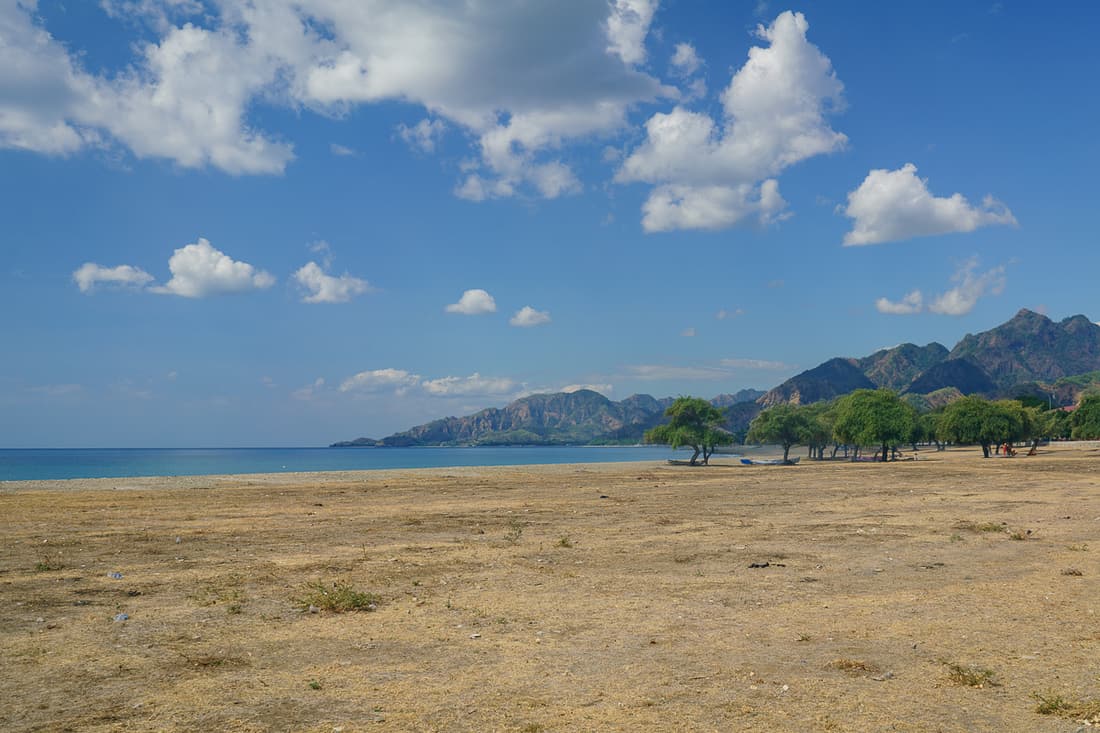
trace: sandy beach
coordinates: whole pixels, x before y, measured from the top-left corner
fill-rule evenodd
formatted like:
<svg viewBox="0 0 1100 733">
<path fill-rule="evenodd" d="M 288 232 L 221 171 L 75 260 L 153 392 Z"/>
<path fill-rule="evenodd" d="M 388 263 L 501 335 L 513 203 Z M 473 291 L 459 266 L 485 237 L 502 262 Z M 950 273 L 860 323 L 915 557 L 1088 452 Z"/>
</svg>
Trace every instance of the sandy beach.
<svg viewBox="0 0 1100 733">
<path fill-rule="evenodd" d="M 0 729 L 7 731 L 751 731 L 1077 731 L 1100 715 L 1100 454 L 1095 443 L 1046 448 L 1037 457 L 981 460 L 978 448 L 920 452 L 918 460 L 885 465 L 805 461 L 794 467 L 719 465 L 700 470 L 645 463 L 0 483 Z M 340 589 L 362 592 L 360 610 L 337 612 L 323 606 Z"/>
</svg>

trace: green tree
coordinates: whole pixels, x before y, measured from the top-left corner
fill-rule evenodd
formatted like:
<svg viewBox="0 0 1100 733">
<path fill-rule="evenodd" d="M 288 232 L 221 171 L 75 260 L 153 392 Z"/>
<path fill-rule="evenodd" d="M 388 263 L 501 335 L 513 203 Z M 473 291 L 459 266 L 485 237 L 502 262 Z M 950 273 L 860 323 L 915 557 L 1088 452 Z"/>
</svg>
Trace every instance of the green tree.
<svg viewBox="0 0 1100 733">
<path fill-rule="evenodd" d="M 1095 394 L 1084 397 L 1072 415 L 1072 430 L 1071 434 L 1074 439 L 1089 440 L 1100 439 L 1100 395 Z"/>
<path fill-rule="evenodd" d="M 722 427 L 724 420 L 723 412 L 703 399 L 681 396 L 665 410 L 665 417 L 669 418 L 669 422 L 646 431 L 644 438 L 646 443 L 667 444 L 674 449 L 684 446 L 689 446 L 695 451 L 689 463 L 694 466 L 701 454 L 703 465 L 707 465 L 715 446 L 731 444 L 733 436 Z"/>
<path fill-rule="evenodd" d="M 881 389 L 875 390 L 861 389 L 844 396 L 837 401 L 834 431 L 840 441 L 856 446 L 880 446 L 883 462 L 889 459 L 891 449 L 908 440 L 912 434 L 915 415 L 914 409 L 890 390 Z"/>
<path fill-rule="evenodd" d="M 1023 406 L 1016 400 L 1003 400 L 992 402 L 979 397 L 969 396 L 957 400 L 946 407 L 937 427 L 938 433 L 942 439 L 959 443 L 981 445 L 984 457 L 990 457 L 993 444 L 1013 443 L 1030 437 L 1031 428 L 1028 414 Z"/>
<path fill-rule="evenodd" d="M 808 446 L 810 457 L 823 461 L 825 448 L 833 439 L 835 416 L 835 412 L 833 403 L 819 402 L 799 407 L 806 417 L 806 424 L 802 438 L 802 442 Z"/>
<path fill-rule="evenodd" d="M 751 422 L 746 441 L 757 443 L 772 443 L 782 445 L 784 452 L 783 461 L 789 460 L 789 449 L 803 440 L 809 427 L 809 418 L 806 408 L 790 404 L 779 404 L 766 409 Z"/>
<path fill-rule="evenodd" d="M 943 414 L 943 409 L 939 409 L 933 411 L 921 414 L 917 416 L 916 421 L 917 426 L 914 431 L 917 442 L 932 442 L 936 447 L 937 451 L 941 451 L 945 449 L 945 444 L 940 439 L 938 430 L 938 426 Z"/>
</svg>

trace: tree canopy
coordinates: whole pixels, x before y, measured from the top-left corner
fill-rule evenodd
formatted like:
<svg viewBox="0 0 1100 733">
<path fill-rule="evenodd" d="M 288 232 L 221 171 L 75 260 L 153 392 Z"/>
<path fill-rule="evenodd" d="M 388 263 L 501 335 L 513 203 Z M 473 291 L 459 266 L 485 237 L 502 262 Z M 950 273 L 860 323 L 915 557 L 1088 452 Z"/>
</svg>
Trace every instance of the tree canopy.
<svg viewBox="0 0 1100 733">
<path fill-rule="evenodd" d="M 784 461 L 789 460 L 789 451 L 792 446 L 805 440 L 809 432 L 811 419 L 805 407 L 789 404 L 778 404 L 760 413 L 751 423 L 747 437 L 748 442 L 775 443 L 781 445 L 784 450 Z"/>
<path fill-rule="evenodd" d="M 857 446 L 880 446 L 883 461 L 888 460 L 891 448 L 909 440 L 913 430 L 916 411 L 892 391 L 881 389 L 875 390 L 861 389 L 844 396 L 837 401 L 834 431 L 837 438 L 844 442 Z"/>
<path fill-rule="evenodd" d="M 1072 415 L 1072 438 L 1085 440 L 1100 439 L 1100 395 L 1093 394 L 1084 398 Z"/>
<path fill-rule="evenodd" d="M 646 443 L 664 443 L 675 449 L 685 445 L 695 450 L 690 462 L 694 466 L 702 454 L 702 464 L 707 465 L 715 447 L 731 443 L 733 436 L 722 427 L 724 420 L 723 412 L 702 398 L 680 396 L 665 411 L 665 416 L 669 418 L 669 422 L 651 429 L 643 435 Z"/>
</svg>

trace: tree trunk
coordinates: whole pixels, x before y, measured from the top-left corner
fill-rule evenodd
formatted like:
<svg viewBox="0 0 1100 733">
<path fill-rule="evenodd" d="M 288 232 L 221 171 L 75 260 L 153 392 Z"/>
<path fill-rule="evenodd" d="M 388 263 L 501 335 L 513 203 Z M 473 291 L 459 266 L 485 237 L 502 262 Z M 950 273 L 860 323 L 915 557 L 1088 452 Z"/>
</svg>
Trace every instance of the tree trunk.
<svg viewBox="0 0 1100 733">
<path fill-rule="evenodd" d="M 694 466 L 697 465 L 697 460 L 701 452 L 700 447 L 692 446 L 694 450 L 694 454 L 690 460 L 690 465 Z"/>
<path fill-rule="evenodd" d="M 882 447 L 883 462 L 888 462 L 890 454 L 889 453 L 889 449 L 887 444 L 883 442 Z"/>
<path fill-rule="evenodd" d="M 789 450 L 791 446 L 790 444 L 784 444 L 784 454 L 783 458 L 784 462 L 788 461 Z"/>
<path fill-rule="evenodd" d="M 982 443 L 983 457 L 988 459 L 990 456 L 990 443 Z"/>
</svg>

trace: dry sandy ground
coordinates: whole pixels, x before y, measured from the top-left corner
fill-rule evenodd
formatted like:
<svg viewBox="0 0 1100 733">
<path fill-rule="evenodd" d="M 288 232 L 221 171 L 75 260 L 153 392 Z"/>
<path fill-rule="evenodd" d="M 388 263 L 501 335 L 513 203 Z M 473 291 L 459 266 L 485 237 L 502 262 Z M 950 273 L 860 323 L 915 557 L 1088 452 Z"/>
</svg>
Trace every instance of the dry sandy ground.
<svg viewBox="0 0 1100 733">
<path fill-rule="evenodd" d="M 0 731 L 742 731 L 1076 731 L 1100 695 L 1100 455 L 1094 446 L 1050 449 L 1037 457 L 981 460 L 978 450 L 920 453 L 921 460 L 888 465 L 804 462 L 796 467 L 675 468 L 651 463 L 0 484 Z M 377 610 L 347 613 L 301 610 L 311 582 L 344 583 L 378 596 Z M 1059 716 L 1037 714 L 1038 695 L 1078 707 Z M 970 670 L 981 687 L 952 681 L 951 664 Z"/>
</svg>

